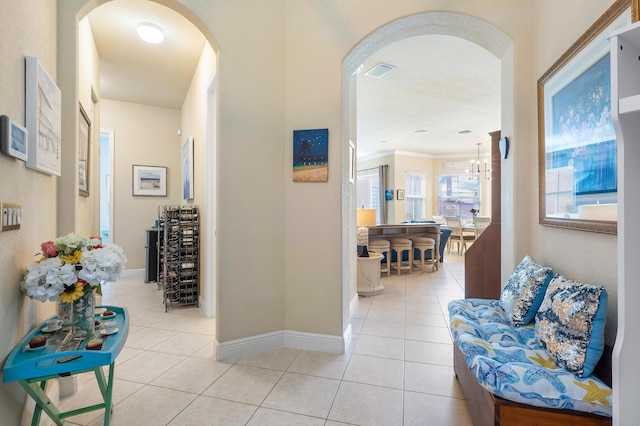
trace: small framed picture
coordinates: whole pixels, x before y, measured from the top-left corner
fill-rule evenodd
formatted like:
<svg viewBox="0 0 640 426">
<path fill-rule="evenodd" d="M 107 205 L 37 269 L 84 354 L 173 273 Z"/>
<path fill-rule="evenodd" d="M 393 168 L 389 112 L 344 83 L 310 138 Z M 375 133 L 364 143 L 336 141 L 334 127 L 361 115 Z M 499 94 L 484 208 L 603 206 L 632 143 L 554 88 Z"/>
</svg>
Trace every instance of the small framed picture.
<svg viewBox="0 0 640 426">
<path fill-rule="evenodd" d="M 397 200 L 404 200 L 405 196 L 405 192 L 404 190 L 398 189 L 397 192 Z"/>
<path fill-rule="evenodd" d="M 394 197 L 394 193 L 393 189 L 387 189 L 389 190 L 385 190 L 385 200 L 388 201 L 392 201 Z"/>
<path fill-rule="evenodd" d="M 133 165 L 133 196 L 154 196 L 165 197 L 167 194 L 167 167 L 155 166 Z"/>
<path fill-rule="evenodd" d="M 14 157 L 23 161 L 27 161 L 27 129 L 17 123 L 6 115 L 2 115 L 0 118 L 0 150 L 6 154 Z"/>
</svg>

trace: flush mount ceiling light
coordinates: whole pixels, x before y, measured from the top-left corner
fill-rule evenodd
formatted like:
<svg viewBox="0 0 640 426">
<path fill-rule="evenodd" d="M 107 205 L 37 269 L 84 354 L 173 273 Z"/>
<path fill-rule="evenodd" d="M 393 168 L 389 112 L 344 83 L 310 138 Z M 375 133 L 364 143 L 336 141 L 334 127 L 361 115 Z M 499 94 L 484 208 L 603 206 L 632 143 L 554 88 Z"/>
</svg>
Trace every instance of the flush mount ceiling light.
<svg viewBox="0 0 640 426">
<path fill-rule="evenodd" d="M 158 25 L 147 22 L 143 22 L 138 25 L 137 30 L 138 35 L 145 41 L 152 44 L 157 44 L 163 41 L 164 37 L 164 34 L 162 30 Z"/>
<path fill-rule="evenodd" d="M 382 77 L 391 71 L 396 68 L 394 66 L 382 63 L 379 63 L 374 67 L 367 72 L 366 71 L 365 75 L 376 78 L 380 78 Z"/>
</svg>

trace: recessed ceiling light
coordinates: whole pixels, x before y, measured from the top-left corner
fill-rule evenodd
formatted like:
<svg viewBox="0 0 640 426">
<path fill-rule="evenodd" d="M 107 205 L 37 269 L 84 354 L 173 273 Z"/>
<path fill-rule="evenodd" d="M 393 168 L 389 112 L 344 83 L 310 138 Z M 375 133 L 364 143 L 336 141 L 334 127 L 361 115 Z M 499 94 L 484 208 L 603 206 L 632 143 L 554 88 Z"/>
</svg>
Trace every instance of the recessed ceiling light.
<svg viewBox="0 0 640 426">
<path fill-rule="evenodd" d="M 138 24 L 137 32 L 140 37 L 145 41 L 152 44 L 157 44 L 163 41 L 164 37 L 164 34 L 162 30 L 158 25 L 152 23 L 145 22 Z"/>
<path fill-rule="evenodd" d="M 386 140 L 382 140 L 381 143 L 386 143 L 389 141 Z"/>
<path fill-rule="evenodd" d="M 458 132 L 460 134 L 468 134 L 472 132 L 469 130 L 463 130 Z"/>
<path fill-rule="evenodd" d="M 391 71 L 396 68 L 394 66 L 382 63 L 379 63 L 374 67 L 367 72 L 366 71 L 365 75 L 376 78 L 380 78 L 382 77 Z"/>
<path fill-rule="evenodd" d="M 428 131 L 429 130 L 421 129 L 419 130 L 415 130 L 414 133 L 418 134 L 427 133 Z"/>
</svg>

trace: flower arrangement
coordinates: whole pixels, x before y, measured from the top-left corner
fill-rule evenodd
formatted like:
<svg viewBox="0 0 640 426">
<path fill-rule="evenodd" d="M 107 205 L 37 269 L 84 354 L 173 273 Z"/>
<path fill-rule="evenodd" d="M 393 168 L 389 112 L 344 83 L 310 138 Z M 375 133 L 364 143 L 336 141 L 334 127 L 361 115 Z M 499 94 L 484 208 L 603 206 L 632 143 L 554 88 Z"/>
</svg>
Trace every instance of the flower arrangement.
<svg viewBox="0 0 640 426">
<path fill-rule="evenodd" d="M 31 298 L 43 302 L 47 301 L 73 302 L 80 298 L 86 293 L 95 291 L 101 295 L 101 284 L 116 281 L 122 273 L 127 259 L 124 254 L 122 248 L 114 244 L 103 244 L 101 238 L 89 238 L 71 233 L 66 236 L 58 238 L 54 241 L 48 241 L 41 244 L 42 254 L 39 260 L 28 265 L 28 270 L 20 284 L 21 289 Z"/>
</svg>

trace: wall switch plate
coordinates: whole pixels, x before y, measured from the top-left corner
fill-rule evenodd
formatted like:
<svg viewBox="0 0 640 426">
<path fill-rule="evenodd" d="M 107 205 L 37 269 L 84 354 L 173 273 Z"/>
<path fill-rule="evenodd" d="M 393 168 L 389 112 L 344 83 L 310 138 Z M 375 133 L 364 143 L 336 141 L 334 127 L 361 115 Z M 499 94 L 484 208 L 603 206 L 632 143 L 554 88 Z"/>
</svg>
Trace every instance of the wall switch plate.
<svg viewBox="0 0 640 426">
<path fill-rule="evenodd" d="M 15 230 L 20 229 L 21 219 L 21 206 L 19 203 L 11 202 L 0 202 L 0 211 L 2 214 L 2 221 L 0 230 L 3 231 Z"/>
</svg>

